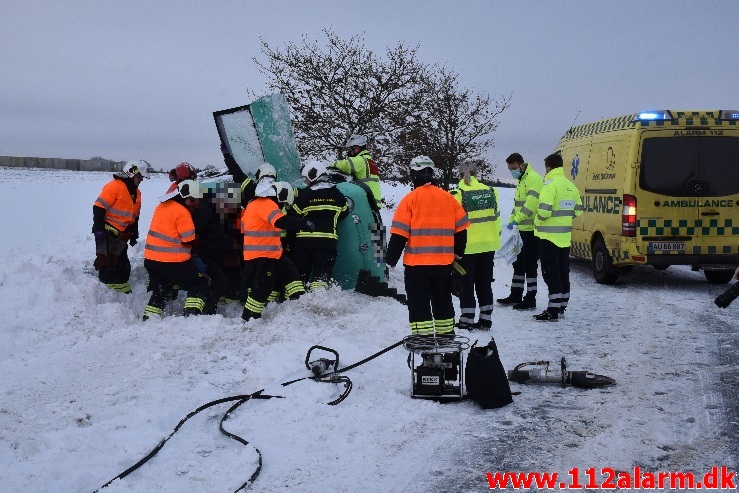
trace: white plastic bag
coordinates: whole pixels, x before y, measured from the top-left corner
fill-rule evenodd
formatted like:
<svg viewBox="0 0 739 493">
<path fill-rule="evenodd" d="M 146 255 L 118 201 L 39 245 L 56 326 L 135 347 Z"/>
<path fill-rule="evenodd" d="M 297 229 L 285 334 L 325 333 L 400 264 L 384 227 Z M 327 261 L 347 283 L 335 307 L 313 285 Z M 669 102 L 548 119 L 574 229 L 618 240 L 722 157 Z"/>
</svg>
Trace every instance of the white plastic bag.
<svg viewBox="0 0 739 493">
<path fill-rule="evenodd" d="M 501 248 L 495 252 L 495 259 L 504 259 L 508 264 L 512 264 L 516 259 L 519 253 L 521 252 L 523 243 L 517 226 L 514 225 L 510 231 L 507 227 L 503 227 L 501 235 Z"/>
</svg>

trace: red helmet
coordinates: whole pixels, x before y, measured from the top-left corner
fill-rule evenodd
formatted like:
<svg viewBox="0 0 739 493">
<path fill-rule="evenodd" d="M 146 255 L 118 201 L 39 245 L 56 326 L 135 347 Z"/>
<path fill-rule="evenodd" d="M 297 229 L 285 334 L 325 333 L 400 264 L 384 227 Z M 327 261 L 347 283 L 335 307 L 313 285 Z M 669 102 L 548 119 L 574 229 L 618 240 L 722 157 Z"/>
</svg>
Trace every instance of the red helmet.
<svg viewBox="0 0 739 493">
<path fill-rule="evenodd" d="M 183 162 L 178 165 L 169 172 L 170 181 L 175 181 L 180 182 L 186 180 L 193 180 L 197 178 L 197 173 L 194 167 L 187 162 Z"/>
</svg>

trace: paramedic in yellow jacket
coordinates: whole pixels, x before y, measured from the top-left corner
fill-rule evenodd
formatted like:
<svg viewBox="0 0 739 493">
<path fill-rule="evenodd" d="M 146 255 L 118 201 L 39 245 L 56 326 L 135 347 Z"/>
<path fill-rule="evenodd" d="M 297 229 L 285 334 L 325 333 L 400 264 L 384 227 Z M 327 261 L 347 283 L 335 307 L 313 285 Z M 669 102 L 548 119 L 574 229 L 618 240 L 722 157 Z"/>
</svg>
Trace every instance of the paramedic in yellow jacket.
<svg viewBox="0 0 739 493">
<path fill-rule="evenodd" d="M 477 181 L 477 166 L 471 163 L 462 163 L 458 169 L 460 182 L 452 194 L 465 210 L 470 222 L 470 226 L 467 231 L 467 240 L 464 254 L 459 262 L 466 272 L 460 301 L 461 313 L 457 327 L 461 329 L 474 330 L 490 330 L 492 323 L 493 299 L 492 284 L 495 251 L 500 248 L 501 224 L 497 190 Z M 476 303 L 475 294 L 479 305 L 479 320 L 475 322 Z"/>
<path fill-rule="evenodd" d="M 572 220 L 583 213 L 581 198 L 575 185 L 565 177 L 563 170 L 563 161 L 561 155 L 554 153 L 545 158 L 546 177 L 540 194 L 538 207 L 534 221 L 536 235 L 540 240 L 540 257 L 543 277 L 548 289 L 548 309 L 533 318 L 539 321 L 557 321 L 567 307 L 570 295 L 569 268 L 569 252 L 571 244 Z"/>
<path fill-rule="evenodd" d="M 372 158 L 367 148 L 367 140 L 365 136 L 357 135 L 352 135 L 348 140 L 346 144 L 347 154 L 347 158 L 333 162 L 329 167 L 336 169 L 345 174 L 350 175 L 359 183 L 366 185 L 371 192 L 374 200 L 371 204 L 379 210 L 382 205 L 382 196 L 380 188 L 379 171 L 377 164 Z"/>
<path fill-rule="evenodd" d="M 539 241 L 534 232 L 534 216 L 538 206 L 539 196 L 543 181 L 542 176 L 526 163 L 520 153 L 512 153 L 506 160 L 508 168 L 512 175 L 518 182 L 514 197 L 514 206 L 507 226 L 508 230 L 517 225 L 522 242 L 522 248 L 513 264 L 513 273 L 510 293 L 508 297 L 496 300 L 499 304 L 512 305 L 514 310 L 527 310 L 536 308 L 538 259 L 539 255 Z"/>
</svg>

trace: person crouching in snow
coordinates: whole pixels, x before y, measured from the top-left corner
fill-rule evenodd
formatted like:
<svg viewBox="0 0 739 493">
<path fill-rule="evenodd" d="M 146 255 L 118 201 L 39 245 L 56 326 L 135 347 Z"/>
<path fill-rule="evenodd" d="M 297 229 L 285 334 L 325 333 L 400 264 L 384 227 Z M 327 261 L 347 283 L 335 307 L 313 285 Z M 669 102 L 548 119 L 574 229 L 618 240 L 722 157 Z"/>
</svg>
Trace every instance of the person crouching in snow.
<svg viewBox="0 0 739 493">
<path fill-rule="evenodd" d="M 268 195 L 254 198 L 241 213 L 241 228 L 244 236 L 243 249 L 244 264 L 242 274 L 248 288 L 248 293 L 242 314 L 242 320 L 247 321 L 261 317 L 262 312 L 272 292 L 282 289 L 286 298 L 295 299 L 306 292 L 295 265 L 283 253 L 281 235 L 283 229 L 295 229 L 314 231 L 316 226 L 306 219 L 285 215 L 280 207 L 291 206 L 294 200 L 294 189 L 286 182 L 274 182 Z"/>
<path fill-rule="evenodd" d="M 171 184 L 166 193 L 170 193 L 174 192 L 182 181 L 189 180 L 197 180 L 197 172 L 193 166 L 186 162 L 182 162 L 174 168 L 169 171 L 168 176 Z"/>
<path fill-rule="evenodd" d="M 161 197 L 160 202 L 154 211 L 144 250 L 144 265 L 149 275 L 152 295 L 144 312 L 143 321 L 154 315 L 162 315 L 163 309 L 170 298 L 173 284 L 188 289 L 184 307 L 184 315 L 202 314 L 208 289 L 208 278 L 198 267 L 192 258 L 191 249 L 196 239 L 195 228 L 190 212 L 200 195 L 199 184 L 191 179 L 179 183 L 177 190 Z"/>
</svg>

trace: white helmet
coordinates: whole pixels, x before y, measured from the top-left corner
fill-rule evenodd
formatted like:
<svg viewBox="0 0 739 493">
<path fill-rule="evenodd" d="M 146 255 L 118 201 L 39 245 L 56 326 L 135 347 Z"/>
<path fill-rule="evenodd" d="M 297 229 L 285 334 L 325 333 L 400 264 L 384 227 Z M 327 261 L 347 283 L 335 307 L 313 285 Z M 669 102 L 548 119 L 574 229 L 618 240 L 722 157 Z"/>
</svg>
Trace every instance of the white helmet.
<svg viewBox="0 0 739 493">
<path fill-rule="evenodd" d="M 301 176 L 307 179 L 311 183 L 315 182 L 320 181 L 321 177 L 328 177 L 328 167 L 327 163 L 315 160 L 311 160 L 306 163 L 303 167 L 301 171 Z"/>
<path fill-rule="evenodd" d="M 291 185 L 287 182 L 281 181 L 273 183 L 272 187 L 274 188 L 278 203 L 290 206 L 294 201 L 294 191 Z"/>
<path fill-rule="evenodd" d="M 277 178 L 277 174 L 276 169 L 272 165 L 268 163 L 263 163 L 265 164 L 260 165 L 255 174 L 255 178 L 257 182 L 262 178 L 267 177 L 271 177 L 275 179 Z"/>
<path fill-rule="evenodd" d="M 410 163 L 410 167 L 411 171 L 420 171 L 425 169 L 430 168 L 432 172 L 436 172 L 437 169 L 433 161 L 428 156 L 422 155 L 413 158 Z"/>
<path fill-rule="evenodd" d="M 351 135 L 345 144 L 345 148 L 349 148 L 354 146 L 367 147 L 367 140 L 365 136 L 359 135 Z"/>
<path fill-rule="evenodd" d="M 138 161 L 130 161 L 125 164 L 120 172 L 116 172 L 115 175 L 122 178 L 132 178 L 138 174 L 143 177 L 147 177 L 147 162 L 140 160 Z"/>
<path fill-rule="evenodd" d="M 194 180 L 184 180 L 178 184 L 177 190 L 179 194 L 182 198 L 186 198 L 190 197 L 196 199 L 200 199 L 203 195 L 199 183 Z"/>
</svg>

